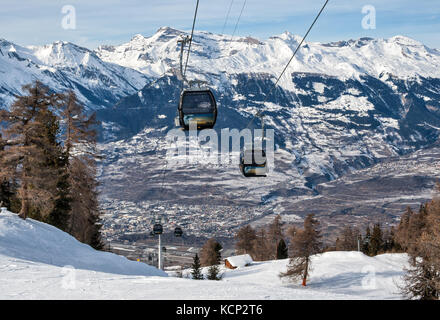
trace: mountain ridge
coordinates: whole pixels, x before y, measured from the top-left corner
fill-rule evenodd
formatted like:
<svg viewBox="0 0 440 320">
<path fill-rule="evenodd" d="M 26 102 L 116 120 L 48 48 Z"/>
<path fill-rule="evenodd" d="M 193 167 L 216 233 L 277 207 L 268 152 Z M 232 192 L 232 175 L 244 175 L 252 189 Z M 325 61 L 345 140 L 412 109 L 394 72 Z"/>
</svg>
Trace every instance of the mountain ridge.
<svg viewBox="0 0 440 320">
<path fill-rule="evenodd" d="M 54 91 L 74 90 L 80 100 L 85 106 L 87 110 L 94 110 L 111 106 L 121 98 L 136 91 L 141 88 L 147 80 L 146 76 L 134 70 L 100 60 L 93 51 L 68 42 L 58 41 L 47 45 L 22 47 L 3 39 L 0 43 L 0 72 L 9 76 L 0 78 L 0 102 L 7 107 L 12 103 L 15 94 L 21 94 L 21 87 L 38 79 Z"/>
<path fill-rule="evenodd" d="M 178 49 L 174 31 L 155 46 L 151 46 L 151 38 L 137 38 L 137 49 L 130 51 L 131 45 L 126 43 L 113 52 L 123 61 L 123 53 L 141 68 L 145 61 L 132 58 L 145 54 L 167 72 L 158 74 L 158 78 L 137 93 L 122 99 L 113 108 L 99 111 L 98 116 L 112 131 L 113 136 L 103 148 L 107 156 L 101 176 L 105 206 L 110 210 L 126 210 L 126 215 L 119 222 L 135 233 L 154 212 L 166 212 L 176 224 L 183 223 L 188 231 L 199 236 L 220 236 L 234 233 L 239 226 L 251 222 L 257 224 L 268 223 L 273 215 L 279 213 L 287 220 L 300 221 L 311 206 L 324 226 L 324 235 L 329 236 L 335 222 L 349 222 L 362 228 L 367 221 L 366 214 L 386 224 L 395 223 L 396 215 L 408 202 L 406 192 L 397 193 L 400 178 L 387 177 L 390 188 L 378 194 L 368 189 L 376 187 L 377 169 L 373 170 L 371 181 L 362 182 L 363 191 L 382 198 L 383 202 L 372 199 L 360 199 L 353 210 L 351 203 L 332 202 L 331 197 L 340 197 L 323 186 L 336 180 L 335 185 L 351 183 L 340 179 L 359 170 L 365 170 L 393 158 L 405 157 L 422 148 L 430 148 L 438 140 L 440 123 L 440 80 L 426 75 L 436 75 L 430 63 L 427 74 L 411 74 L 405 71 L 399 76 L 391 69 L 379 69 L 369 74 L 359 67 L 355 76 L 321 71 L 334 67 L 321 59 L 322 67 L 299 70 L 294 65 L 290 67 L 281 84 L 268 96 L 284 60 L 289 59 L 296 40 L 287 33 L 283 37 L 292 43 L 278 46 L 284 49 L 276 67 L 262 70 L 250 67 L 250 61 L 273 66 L 275 60 L 255 51 L 259 44 L 238 41 L 246 38 L 236 37 L 231 45 L 229 38 L 205 33 L 195 36 L 188 69 L 190 79 L 200 70 L 207 70 L 198 77 L 209 82 L 217 100 L 219 111 L 215 129 L 219 137 L 222 128 L 245 128 L 252 116 L 264 106 L 265 127 L 275 130 L 275 162 L 269 178 L 257 180 L 242 178 L 236 165 L 213 166 L 184 164 L 165 170 L 164 179 L 158 174 L 164 169 L 167 146 L 162 140 L 167 131 L 174 128 L 174 120 L 181 83 L 177 66 Z M 386 41 L 361 39 L 345 45 L 340 53 L 340 47 L 331 48 L 344 59 L 343 52 L 372 47 L 392 47 L 391 57 L 404 57 L 418 57 L 414 50 L 422 50 L 421 54 L 431 54 L 422 46 L 409 39 L 398 36 Z M 422 177 L 408 180 L 408 188 L 420 202 L 428 199 L 426 190 L 433 186 L 437 171 L 432 171 L 433 177 L 424 176 L 430 167 L 429 161 L 422 161 L 427 170 L 412 173 L 409 166 L 402 165 L 402 173 Z M 310 43 L 306 43 L 304 52 L 300 49 L 298 57 L 307 61 L 307 53 L 314 50 Z M 269 55 L 277 52 L 273 44 L 284 41 L 279 38 L 270 40 L 273 45 L 264 45 Z M 409 60 L 396 61 L 383 59 L 394 67 L 407 64 Z M 128 222 L 135 217 L 140 220 L 137 227 Z M 403 56 L 401 48 L 410 50 L 410 54 Z M 261 125 L 257 119 L 252 128 L 257 128 Z M 438 153 L 433 149 L 433 159 L 437 159 Z M 378 62 L 374 60 L 364 62 L 370 65 Z M 417 49 L 406 48 L 408 42 Z M 200 221 L 195 227 L 190 221 Z M 249 53 L 249 61 L 242 63 Z M 121 191 L 128 185 L 133 188 Z M 159 39 L 167 29 L 162 29 Z M 319 205 L 313 206 L 315 198 Z M 116 237 L 119 231 L 110 235 Z"/>
<path fill-rule="evenodd" d="M 157 208 L 158 200 L 179 213 L 179 205 L 193 211 L 193 216 L 207 223 L 194 232 L 206 235 L 215 230 L 228 233 L 247 221 L 260 220 L 271 214 L 291 211 L 298 199 L 322 195 L 320 186 L 393 157 L 401 157 L 431 146 L 439 139 L 440 117 L 440 52 L 407 37 L 397 36 L 387 39 L 363 38 L 327 44 L 306 42 L 276 88 L 268 95 L 276 79 L 301 38 L 288 32 L 263 41 L 247 37 L 233 37 L 205 32 L 196 32 L 188 66 L 188 78 L 204 80 L 212 87 L 219 106 L 216 130 L 219 135 L 221 128 L 245 128 L 253 116 L 264 107 L 266 128 L 275 130 L 275 156 L 274 170 L 269 179 L 245 180 L 234 165 L 200 167 L 189 165 L 167 169 L 165 181 L 158 176 L 164 167 L 164 158 L 167 148 L 163 141 L 166 132 L 174 128 L 178 97 L 182 86 L 179 76 L 178 59 L 180 51 L 177 41 L 183 32 L 170 28 L 162 28 L 149 38 L 137 34 L 127 43 L 116 46 L 101 46 L 93 51 L 62 42 L 31 49 L 18 47 L 11 51 L 8 43 L 0 47 L 0 72 L 4 62 L 14 61 L 24 75 L 29 78 L 23 65 L 30 64 L 38 77 L 42 69 L 54 68 L 50 80 L 58 84 L 55 89 L 74 86 L 70 82 L 56 81 L 67 78 L 77 79 L 78 89 L 85 86 L 90 93 L 82 96 L 84 101 L 97 100 L 87 106 L 96 111 L 102 123 L 100 147 L 107 158 L 100 164 L 103 206 L 110 211 L 131 209 L 130 219 L 141 214 L 147 207 L 146 222 Z M 203 218 L 203 210 L 224 216 L 230 209 L 237 213 L 237 217 L 229 217 L 225 225 L 214 215 Z M 421 179 L 427 183 L 415 183 L 414 192 L 424 191 L 433 181 Z M 117 85 L 115 93 L 99 76 L 101 72 Z M 11 94 L 0 78 L 0 99 Z M 343 217 L 347 209 L 339 206 L 332 216 Z M 98 79 L 99 90 L 88 83 L 90 79 Z M 46 59 L 47 65 L 41 66 L 33 58 Z M 127 78 L 117 81 L 122 72 L 128 74 Z M 316 213 L 322 217 L 326 215 L 325 208 Z M 388 223 L 395 218 L 394 213 L 385 219 Z M 364 220 L 352 214 L 353 222 Z M 200 191 L 199 182 L 203 180 L 204 190 Z M 192 219 L 183 213 L 180 219 Z M 69 61 L 69 50 L 75 53 Z M 182 190 L 176 190 L 175 185 L 182 185 Z M 253 128 L 261 126 L 257 119 Z M 81 78 L 91 72 L 91 78 Z"/>
</svg>

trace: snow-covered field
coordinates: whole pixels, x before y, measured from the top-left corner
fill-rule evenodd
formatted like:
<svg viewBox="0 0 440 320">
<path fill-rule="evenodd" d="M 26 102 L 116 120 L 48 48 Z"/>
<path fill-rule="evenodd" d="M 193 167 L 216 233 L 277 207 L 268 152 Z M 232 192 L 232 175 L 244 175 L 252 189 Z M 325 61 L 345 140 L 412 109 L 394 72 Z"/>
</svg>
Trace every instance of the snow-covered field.
<svg viewBox="0 0 440 320">
<path fill-rule="evenodd" d="M 401 299 L 397 286 L 408 258 L 403 254 L 386 254 L 371 258 L 357 252 L 329 252 L 313 257 L 313 269 L 307 287 L 278 278 L 279 273 L 285 271 L 288 260 L 281 260 L 262 262 L 255 262 L 250 266 L 228 271 L 222 267 L 223 281 L 197 281 L 184 278 L 190 272 L 184 269 L 183 278 L 176 278 L 143 263 L 131 261 L 114 254 L 96 251 L 86 245 L 80 243 L 67 234 L 49 225 L 30 219 L 24 221 L 8 211 L 0 214 L 0 299 L 152 299 L 175 300 L 200 299 L 254 299 L 258 300 L 269 299 Z"/>
</svg>

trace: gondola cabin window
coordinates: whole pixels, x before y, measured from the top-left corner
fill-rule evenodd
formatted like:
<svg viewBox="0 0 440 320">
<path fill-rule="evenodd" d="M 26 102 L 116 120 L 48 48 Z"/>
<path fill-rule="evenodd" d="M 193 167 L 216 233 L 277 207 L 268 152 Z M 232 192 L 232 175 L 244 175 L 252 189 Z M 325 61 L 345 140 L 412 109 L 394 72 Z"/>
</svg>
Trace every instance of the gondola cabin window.
<svg viewBox="0 0 440 320">
<path fill-rule="evenodd" d="M 182 99 L 182 109 L 185 114 L 190 113 L 192 114 L 197 113 L 209 113 L 214 111 L 214 105 L 210 95 L 205 93 L 199 93 L 195 93 L 185 94 Z"/>
</svg>

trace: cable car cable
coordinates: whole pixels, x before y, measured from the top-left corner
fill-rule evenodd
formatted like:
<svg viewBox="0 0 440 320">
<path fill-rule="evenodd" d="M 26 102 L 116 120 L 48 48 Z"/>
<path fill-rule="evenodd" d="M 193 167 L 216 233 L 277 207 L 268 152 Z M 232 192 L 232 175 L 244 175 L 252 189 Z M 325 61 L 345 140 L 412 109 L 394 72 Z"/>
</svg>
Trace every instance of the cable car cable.
<svg viewBox="0 0 440 320">
<path fill-rule="evenodd" d="M 246 127 L 247 130 L 255 119 L 257 117 L 259 117 L 261 121 L 262 133 L 262 145 L 264 140 L 264 123 L 263 112 L 265 108 L 265 105 L 274 89 L 276 88 L 280 80 L 284 74 L 297 53 L 305 40 L 318 19 L 329 1 L 330 0 L 326 0 L 324 4 L 320 10 L 300 42 L 296 48 L 288 62 L 264 99 L 262 109 L 257 111 L 255 115 L 251 119 Z M 267 169 L 266 156 L 262 148 L 264 162 L 261 166 L 261 164 L 256 165 L 255 155 L 254 154 L 256 150 L 252 142 L 251 152 L 250 156 L 252 160 L 251 164 L 246 163 L 246 152 L 249 153 L 249 151 L 245 149 L 242 152 L 240 156 L 240 163 L 239 167 L 245 177 L 256 176 L 266 176 Z"/>
<path fill-rule="evenodd" d="M 195 25 L 199 4 L 199 0 L 197 0 L 194 16 L 191 34 L 191 36 L 189 39 L 189 46 L 186 61 L 185 63 L 185 67 L 184 71 L 182 75 L 185 80 L 185 76 L 188 62 L 190 53 L 192 40 L 194 32 Z M 160 200 L 158 201 L 162 201 L 164 192 L 163 193 L 164 188 L 164 184 L 168 162 L 169 161 L 165 161 L 165 164 L 162 171 L 162 179 L 160 191 Z M 184 44 L 182 41 L 182 46 L 184 46 Z"/>
<path fill-rule="evenodd" d="M 188 62 L 191 49 L 191 47 L 194 31 L 196 20 L 198 9 L 199 4 L 199 0 L 197 0 L 195 12 L 193 22 L 191 34 L 191 36 L 189 39 L 189 46 L 186 61 L 183 76 L 185 76 Z"/>
<path fill-rule="evenodd" d="M 264 109 L 264 105 L 267 101 L 270 95 L 276 87 L 279 81 L 287 69 L 293 59 L 305 40 L 308 35 L 318 19 L 329 1 L 330 0 L 326 0 L 326 1 L 317 15 L 299 44 L 287 64 L 274 84 L 263 102 L 263 111 Z M 249 122 L 247 128 L 248 128 L 253 121 L 257 116 L 260 117 L 262 113 L 262 111 L 258 111 Z"/>
<path fill-rule="evenodd" d="M 231 2 L 226 16 L 224 24 L 222 30 L 221 34 L 223 34 L 228 20 L 232 7 L 234 0 L 231 0 Z"/>
<path fill-rule="evenodd" d="M 235 25 L 233 33 L 231 37 L 231 41 L 230 39 L 231 43 L 234 36 L 238 26 L 240 20 L 246 4 L 247 0 L 244 0 L 244 2 L 240 12 L 239 16 Z"/>
</svg>

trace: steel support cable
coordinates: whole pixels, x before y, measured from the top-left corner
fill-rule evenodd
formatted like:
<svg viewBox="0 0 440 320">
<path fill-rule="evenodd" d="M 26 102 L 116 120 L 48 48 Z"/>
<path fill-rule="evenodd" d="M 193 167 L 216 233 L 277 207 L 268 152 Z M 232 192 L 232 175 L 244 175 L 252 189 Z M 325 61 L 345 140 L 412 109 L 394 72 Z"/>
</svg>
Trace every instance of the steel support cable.
<svg viewBox="0 0 440 320">
<path fill-rule="evenodd" d="M 232 34 L 230 42 L 231 41 L 232 43 L 232 40 L 238 27 L 239 22 L 242 16 L 242 14 L 244 10 L 247 0 L 244 0 L 244 2 L 240 12 L 239 16 L 235 25 L 234 30 Z"/>
<path fill-rule="evenodd" d="M 264 111 L 264 106 L 268 99 L 270 95 L 276 87 L 278 83 L 290 64 L 295 56 L 299 49 L 302 45 L 308 35 L 318 19 L 326 6 L 330 0 L 326 0 L 326 1 L 317 15 L 299 44 L 295 50 L 292 56 L 272 87 L 268 94 L 263 102 L 263 110 L 259 111 L 252 118 L 249 122 L 246 128 L 250 128 L 249 127 L 252 123 L 256 117 L 261 117 L 262 113 L 262 111 Z"/>
<path fill-rule="evenodd" d="M 185 76 L 188 62 L 191 49 L 192 40 L 194 32 L 197 15 L 199 4 L 199 0 L 197 0 L 194 16 L 192 28 L 191 35 L 189 39 L 189 45 L 188 50 L 184 71 L 182 75 L 185 80 Z M 168 162 L 165 155 L 165 165 L 162 171 L 162 179 L 160 191 L 160 202 L 163 198 L 164 191 L 164 184 Z M 182 47 L 184 44 L 184 42 L 182 42 Z"/>
<path fill-rule="evenodd" d="M 247 0 L 245 0 L 242 7 L 238 18 L 235 25 L 233 32 L 229 41 L 228 52 L 231 49 L 232 45 L 233 38 L 235 34 L 238 27 L 238 25 L 242 16 L 242 14 L 244 10 Z"/>
<path fill-rule="evenodd" d="M 182 75 L 184 79 L 185 77 L 186 71 L 190 53 L 193 35 L 194 33 L 195 25 L 198 9 L 199 4 L 199 0 L 197 0 L 194 16 L 191 34 L 191 36 L 189 39 L 189 46 L 183 74 Z M 165 177 L 165 173 L 167 168 L 168 162 L 165 155 L 165 165 L 162 171 L 162 179 L 160 191 L 160 202 L 163 198 L 163 193 Z M 182 46 L 184 45 L 182 41 Z"/>
<path fill-rule="evenodd" d="M 231 0 L 231 2 L 226 16 L 224 24 L 222 30 L 221 34 L 223 34 L 228 20 L 232 7 L 234 0 Z"/>
<path fill-rule="evenodd" d="M 298 51 L 323 11 L 329 1 L 330 0 L 326 0 L 326 1 L 321 9 L 304 36 L 294 52 L 292 56 L 285 67 L 266 97 L 263 103 L 263 107 L 266 102 L 267 102 L 268 98 L 273 91 L 276 87 L 279 81 L 285 72 Z M 189 40 L 189 46 L 188 50 L 187 57 L 185 64 L 184 74 L 186 74 L 186 71 L 190 53 L 192 41 L 198 9 L 199 4 L 199 0 L 197 0 L 192 29 L 191 36 Z M 236 30 L 244 9 L 247 0 L 245 0 L 242 7 L 240 14 L 234 29 L 234 35 Z M 163 175 L 162 179 L 161 188 L 161 194 L 163 194 L 163 189 L 165 176 L 165 172 L 167 167 L 167 160 L 163 170 L 162 175 Z M 249 127 L 257 116 L 260 118 L 262 111 L 258 111 L 248 123 L 247 128 Z"/>
<path fill-rule="evenodd" d="M 194 31 L 196 20 L 198 9 L 199 4 L 199 0 L 197 0 L 195 12 L 193 22 L 191 34 L 191 36 L 189 40 L 189 46 L 186 60 L 185 65 L 183 76 L 185 76 L 190 53 L 191 49 L 192 42 Z"/>
<path fill-rule="evenodd" d="M 164 192 L 163 193 L 164 187 L 165 175 L 167 168 L 168 164 L 167 157 L 167 152 L 165 149 L 165 156 L 163 157 L 158 156 L 158 160 L 165 160 L 165 164 L 162 169 L 162 171 L 159 175 L 160 191 L 159 200 L 156 201 L 156 206 L 163 200 L 163 196 Z M 161 141 L 165 142 L 166 136 L 163 136 L 161 140 L 160 138 L 157 143 L 157 147 L 156 150 L 158 150 L 160 149 Z"/>
</svg>

